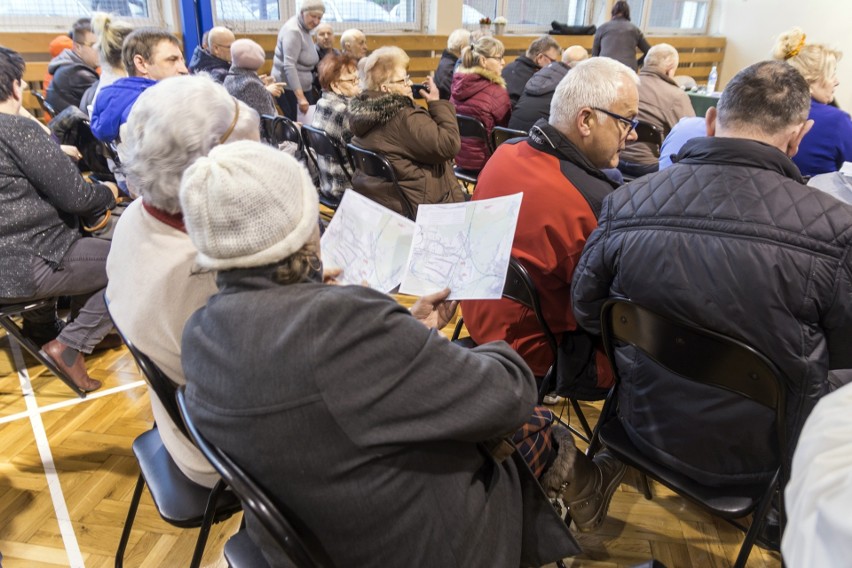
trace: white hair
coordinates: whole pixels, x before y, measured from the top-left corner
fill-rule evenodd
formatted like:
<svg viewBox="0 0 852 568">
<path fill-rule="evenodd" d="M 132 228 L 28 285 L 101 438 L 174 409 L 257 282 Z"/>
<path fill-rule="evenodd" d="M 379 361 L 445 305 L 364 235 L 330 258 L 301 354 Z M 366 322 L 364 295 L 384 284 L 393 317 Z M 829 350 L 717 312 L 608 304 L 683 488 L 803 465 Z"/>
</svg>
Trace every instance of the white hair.
<svg viewBox="0 0 852 568">
<path fill-rule="evenodd" d="M 677 67 L 679 60 L 679 55 L 676 49 L 668 43 L 661 43 L 652 46 L 645 56 L 644 66 L 665 70 Z"/>
<path fill-rule="evenodd" d="M 166 79 L 147 89 L 135 102 L 126 124 L 121 127 L 121 143 L 118 148 L 122 166 L 129 188 L 142 196 L 148 204 L 171 213 L 180 213 L 179 191 L 182 175 L 190 165 L 217 145 L 234 122 L 239 106 L 239 116 L 226 142 L 257 138 L 259 133 L 259 117 L 256 111 L 232 97 L 225 88 L 206 75 L 193 75 Z"/>
<path fill-rule="evenodd" d="M 341 48 L 345 50 L 348 45 L 353 42 L 359 37 L 362 36 L 366 37 L 364 33 L 359 29 L 355 28 L 351 28 L 344 31 L 340 36 Z"/>
<path fill-rule="evenodd" d="M 471 44 L 471 33 L 468 29 L 455 29 L 448 37 L 447 44 L 447 50 L 456 54 L 460 54 L 462 49 Z"/>
<path fill-rule="evenodd" d="M 605 57 L 594 57 L 577 64 L 558 84 L 551 101 L 549 123 L 558 130 L 565 132 L 573 130 L 573 123 L 582 109 L 587 107 L 610 108 L 618 98 L 620 89 L 627 83 L 639 84 L 639 78 L 633 70 L 618 61 Z"/>
</svg>

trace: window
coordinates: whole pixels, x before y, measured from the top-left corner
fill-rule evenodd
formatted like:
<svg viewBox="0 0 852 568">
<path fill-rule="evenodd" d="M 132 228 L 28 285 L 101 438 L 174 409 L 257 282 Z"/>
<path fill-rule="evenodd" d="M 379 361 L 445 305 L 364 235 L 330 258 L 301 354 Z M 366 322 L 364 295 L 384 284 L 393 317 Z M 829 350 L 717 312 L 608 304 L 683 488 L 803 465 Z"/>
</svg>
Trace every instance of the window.
<svg viewBox="0 0 852 568">
<path fill-rule="evenodd" d="M 709 10 L 709 0 L 653 0 L 649 12 L 646 28 L 649 32 L 667 32 L 671 33 L 684 32 L 691 32 L 704 33 L 706 29 Z"/>
<path fill-rule="evenodd" d="M 689 33 L 706 33 L 710 4 L 710 0 L 627 0 L 631 10 L 631 20 L 647 33 L 666 34 Z"/>
<path fill-rule="evenodd" d="M 465 0 L 463 19 L 464 25 L 478 24 L 480 18 L 487 17 L 493 19 L 501 15 L 507 19 L 509 30 L 520 33 L 530 33 L 550 29 L 553 20 L 570 25 L 585 25 L 587 21 L 587 8 L 589 0 Z"/>
<path fill-rule="evenodd" d="M 82 17 L 90 17 L 92 13 L 97 11 L 110 12 L 135 21 L 142 25 L 164 25 L 153 0 L 149 5 L 149 0 L 1 0 L 0 5 L 0 17 L 3 29 L 29 31 L 50 31 L 59 30 L 66 31 L 74 21 Z"/>
<path fill-rule="evenodd" d="M 418 15 L 421 8 L 421 0 L 324 0 L 325 10 L 323 22 L 332 24 L 338 33 L 350 27 L 358 27 L 367 33 L 394 30 L 409 30 L 419 29 L 419 20 Z M 227 25 L 238 31 L 244 30 L 259 31 L 279 28 L 281 24 L 299 11 L 302 0 L 214 0 L 217 22 Z"/>
</svg>

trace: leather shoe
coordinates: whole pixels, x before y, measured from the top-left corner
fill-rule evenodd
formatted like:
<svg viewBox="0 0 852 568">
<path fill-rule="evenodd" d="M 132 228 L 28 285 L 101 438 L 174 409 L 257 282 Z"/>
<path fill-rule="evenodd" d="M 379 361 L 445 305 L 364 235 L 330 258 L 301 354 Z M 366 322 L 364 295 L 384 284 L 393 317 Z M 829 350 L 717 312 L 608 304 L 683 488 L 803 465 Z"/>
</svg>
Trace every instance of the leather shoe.
<svg viewBox="0 0 852 568">
<path fill-rule="evenodd" d="M 606 450 L 602 450 L 591 460 L 583 454 L 579 454 L 574 467 L 574 479 L 563 494 L 564 501 L 568 507 L 571 517 L 579 531 L 584 532 L 595 530 L 604 521 L 612 497 L 626 471 L 626 466 L 619 461 Z"/>
<path fill-rule="evenodd" d="M 90 392 L 96 390 L 101 387 L 101 382 L 89 377 L 85 364 L 84 358 L 82 353 L 61 343 L 56 339 L 44 345 L 41 350 L 41 354 L 48 358 L 84 392 Z"/>
<path fill-rule="evenodd" d="M 116 333 L 110 333 L 101 340 L 93 349 L 93 351 L 99 351 L 112 349 L 120 347 L 124 344 L 120 336 Z"/>
</svg>

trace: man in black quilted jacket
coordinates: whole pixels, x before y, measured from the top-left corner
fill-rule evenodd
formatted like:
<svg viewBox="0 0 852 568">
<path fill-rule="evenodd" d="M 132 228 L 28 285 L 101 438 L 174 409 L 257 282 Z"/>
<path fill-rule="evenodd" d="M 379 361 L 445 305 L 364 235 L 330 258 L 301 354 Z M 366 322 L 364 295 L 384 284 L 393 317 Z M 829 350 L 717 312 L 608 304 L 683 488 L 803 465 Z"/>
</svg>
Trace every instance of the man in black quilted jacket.
<svg viewBox="0 0 852 568">
<path fill-rule="evenodd" d="M 810 97 L 807 83 L 791 66 L 777 62 L 761 62 L 744 69 L 727 85 L 716 108 L 707 113 L 709 137 L 693 139 L 682 148 L 672 168 L 636 180 L 605 198 L 597 229 L 591 234 L 574 275 L 571 298 L 578 323 L 590 331 L 600 332 L 599 314 L 603 302 L 610 297 L 628 298 L 671 319 L 695 324 L 745 341 L 776 363 L 787 381 L 787 433 L 794 445 L 804 421 L 820 397 L 837 387 L 835 370 L 852 368 L 852 207 L 806 184 L 791 159 L 812 123 L 807 120 Z M 705 484 L 719 485 L 764 480 L 769 476 L 776 445 L 771 434 L 774 412 L 756 403 L 667 373 L 626 345 L 616 351 L 623 384 L 619 391 L 620 418 L 631 440 L 643 452 Z"/>
</svg>

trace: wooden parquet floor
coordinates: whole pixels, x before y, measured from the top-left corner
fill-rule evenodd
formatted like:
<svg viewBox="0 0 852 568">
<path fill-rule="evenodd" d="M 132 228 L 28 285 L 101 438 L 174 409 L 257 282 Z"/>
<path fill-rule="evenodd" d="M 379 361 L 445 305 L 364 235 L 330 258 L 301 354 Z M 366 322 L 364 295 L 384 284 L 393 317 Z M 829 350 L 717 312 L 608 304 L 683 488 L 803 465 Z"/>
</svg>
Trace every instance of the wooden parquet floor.
<svg viewBox="0 0 852 568">
<path fill-rule="evenodd" d="M 3 568 L 72 566 L 111 567 L 138 472 L 130 447 L 133 439 L 153 425 L 147 391 L 128 351 L 122 348 L 96 354 L 87 360 L 91 374 L 105 385 L 82 402 L 34 360 L 25 359 L 34 394 L 24 397 L 7 339 L 0 335 L 0 547 Z M 655 557 L 670 568 L 731 567 L 741 542 L 741 533 L 654 483 L 654 500 L 645 501 L 630 471 L 613 499 L 608 518 L 598 532 L 578 535 L 585 554 L 565 561 L 567 566 L 597 568 L 631 566 Z M 181 567 L 189 563 L 198 530 L 174 528 L 160 519 L 146 491 L 140 506 L 125 561 L 127 567 Z M 238 529 L 239 516 L 213 527 L 202 565 L 213 567 L 227 566 L 222 556 L 223 543 Z M 779 555 L 755 547 L 748 564 L 749 568 L 780 567 Z M 594 405 L 583 405 L 588 417 L 595 418 L 599 409 Z"/>
</svg>

